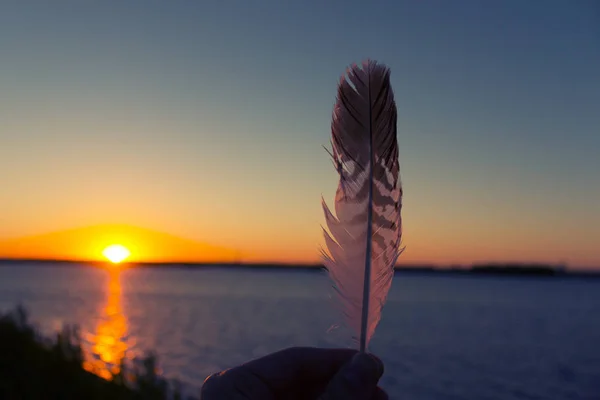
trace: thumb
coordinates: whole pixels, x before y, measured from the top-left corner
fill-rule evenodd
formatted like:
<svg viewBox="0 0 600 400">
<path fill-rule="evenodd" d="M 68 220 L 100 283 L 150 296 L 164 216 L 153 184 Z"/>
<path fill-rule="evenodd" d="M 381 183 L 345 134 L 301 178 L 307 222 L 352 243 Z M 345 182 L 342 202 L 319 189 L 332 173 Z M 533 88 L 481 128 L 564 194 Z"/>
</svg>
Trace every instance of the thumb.
<svg viewBox="0 0 600 400">
<path fill-rule="evenodd" d="M 365 353 L 357 353 L 350 361 L 341 368 L 329 383 L 325 391 L 319 400 L 371 400 L 377 391 L 377 384 L 384 371 L 383 363 L 379 359 L 372 355 Z"/>
</svg>

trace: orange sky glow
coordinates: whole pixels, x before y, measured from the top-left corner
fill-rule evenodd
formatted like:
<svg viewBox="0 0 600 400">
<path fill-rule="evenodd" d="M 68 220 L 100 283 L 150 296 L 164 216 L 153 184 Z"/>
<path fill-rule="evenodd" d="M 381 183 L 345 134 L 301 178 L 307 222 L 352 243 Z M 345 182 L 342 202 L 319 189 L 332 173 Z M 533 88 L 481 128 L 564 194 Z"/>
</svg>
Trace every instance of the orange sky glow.
<svg viewBox="0 0 600 400">
<path fill-rule="evenodd" d="M 115 224 L 111 225 L 99 225 L 13 239 L 0 240 L 0 258 L 42 259 L 92 261 L 107 261 L 103 252 L 109 245 L 121 245 L 132 253 L 124 262 L 141 263 L 147 262 L 170 263 L 209 262 L 207 263 L 250 262 L 312 263 L 319 262 L 319 231 L 307 240 L 294 242 L 293 238 L 282 234 L 278 241 L 270 247 L 258 238 L 251 238 L 247 241 L 232 242 L 233 246 L 216 245 L 132 226 Z M 428 232 L 416 229 L 405 252 L 399 260 L 399 264 L 435 264 L 446 266 L 457 264 L 466 265 L 475 262 L 500 261 L 515 262 L 546 262 L 554 264 L 565 263 L 560 248 L 551 249 L 537 248 L 526 242 L 527 232 L 515 232 L 510 241 L 502 239 L 502 232 L 496 233 L 465 234 L 458 240 L 444 242 L 430 233 L 430 241 L 436 243 L 435 249 L 429 245 L 426 237 Z M 482 237 L 490 244 L 481 245 Z"/>
<path fill-rule="evenodd" d="M 200 261 L 204 262 L 227 261 L 233 260 L 235 253 L 229 249 L 208 245 L 145 229 L 122 225 L 101 225 L 15 239 L 0 242 L 0 255 L 4 257 L 17 258 L 25 258 L 92 261 L 105 261 L 106 257 L 103 253 L 106 248 L 112 245 L 121 245 L 132 253 L 125 261 L 138 262 L 189 262 Z"/>
</svg>

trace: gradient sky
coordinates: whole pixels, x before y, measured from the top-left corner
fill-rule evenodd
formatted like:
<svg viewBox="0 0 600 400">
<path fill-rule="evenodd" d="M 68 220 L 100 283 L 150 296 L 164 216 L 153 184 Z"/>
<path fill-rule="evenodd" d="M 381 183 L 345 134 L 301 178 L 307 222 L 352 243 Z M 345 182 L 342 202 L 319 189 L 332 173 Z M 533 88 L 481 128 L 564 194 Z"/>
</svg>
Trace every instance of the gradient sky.
<svg viewBox="0 0 600 400">
<path fill-rule="evenodd" d="M 280 1 L 101 1 L 3 2 L 0 6 L 0 238 L 10 238 L 106 223 L 130 224 L 255 254 L 270 260 L 316 260 L 321 239 L 321 194 L 332 200 L 337 177 L 322 146 L 328 144 L 330 121 L 338 77 L 349 64 L 370 56 L 389 65 L 397 101 L 401 173 L 404 186 L 404 241 L 407 249 L 400 262 L 465 263 L 490 260 L 567 262 L 572 267 L 600 267 L 600 4 L 596 1 Z"/>
</svg>

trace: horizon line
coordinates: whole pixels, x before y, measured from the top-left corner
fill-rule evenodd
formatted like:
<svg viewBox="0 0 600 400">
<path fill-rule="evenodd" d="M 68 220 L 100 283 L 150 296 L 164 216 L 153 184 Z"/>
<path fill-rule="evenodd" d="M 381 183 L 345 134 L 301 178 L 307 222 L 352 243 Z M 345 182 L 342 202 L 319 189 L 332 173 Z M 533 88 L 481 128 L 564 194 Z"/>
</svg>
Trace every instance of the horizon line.
<svg viewBox="0 0 600 400">
<path fill-rule="evenodd" d="M 467 272 L 477 269 L 487 268 L 498 269 L 514 269 L 549 270 L 560 274 L 596 273 L 600 274 L 600 267 L 574 269 L 562 264 L 556 264 L 540 262 L 477 262 L 465 264 L 456 264 L 414 263 L 401 263 L 394 266 L 394 270 L 441 271 Z M 167 261 L 141 261 L 123 262 L 118 265 L 125 267 L 164 267 L 171 266 L 194 267 L 252 267 L 320 269 L 324 268 L 324 264 L 317 262 L 294 262 L 272 261 L 184 261 L 171 260 Z M 31 262 L 69 264 L 86 264 L 94 266 L 113 265 L 108 261 L 97 260 L 73 259 L 31 258 L 0 257 L 0 263 L 24 263 Z"/>
</svg>

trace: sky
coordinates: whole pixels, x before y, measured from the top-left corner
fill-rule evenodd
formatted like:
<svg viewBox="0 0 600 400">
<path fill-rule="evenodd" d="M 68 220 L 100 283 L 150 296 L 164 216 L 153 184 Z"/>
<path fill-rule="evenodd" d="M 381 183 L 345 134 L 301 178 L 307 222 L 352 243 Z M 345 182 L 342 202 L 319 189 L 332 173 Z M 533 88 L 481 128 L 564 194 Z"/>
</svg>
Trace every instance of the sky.
<svg viewBox="0 0 600 400">
<path fill-rule="evenodd" d="M 400 263 L 458 264 L 489 261 L 532 261 L 562 263 L 579 268 L 600 267 L 600 10 L 598 1 L 310 1 L 104 1 L 2 2 L 0 12 L 0 241 L 105 224 L 125 224 L 234 250 L 247 259 L 277 261 L 318 261 L 323 216 L 319 197 L 332 201 L 338 178 L 323 147 L 329 143 L 331 117 L 338 79 L 348 65 L 369 57 L 389 65 L 398 109 L 398 136 L 403 193 L 404 251 Z"/>
</svg>

